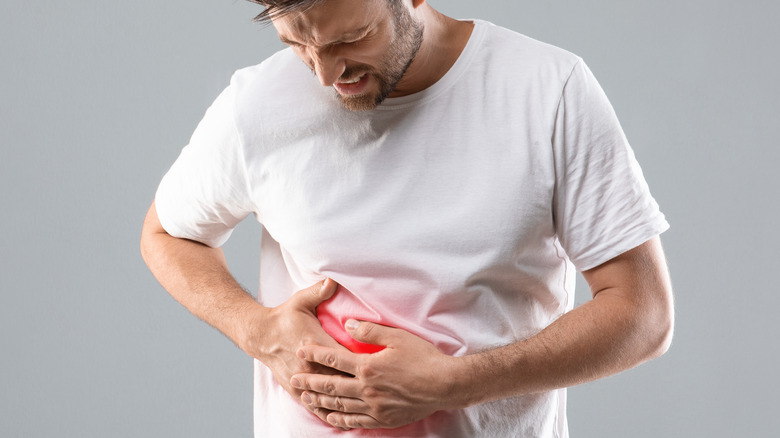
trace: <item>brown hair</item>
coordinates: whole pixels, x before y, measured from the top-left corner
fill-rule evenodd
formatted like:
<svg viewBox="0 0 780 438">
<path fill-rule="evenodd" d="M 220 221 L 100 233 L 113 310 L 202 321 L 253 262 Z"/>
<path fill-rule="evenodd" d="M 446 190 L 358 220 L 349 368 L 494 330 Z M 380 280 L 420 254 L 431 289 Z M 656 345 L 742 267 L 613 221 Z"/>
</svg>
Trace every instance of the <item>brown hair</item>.
<svg viewBox="0 0 780 438">
<path fill-rule="evenodd" d="M 282 16 L 291 12 L 300 11 L 304 11 L 328 0 L 247 0 L 265 7 L 264 11 L 257 15 L 254 20 L 260 23 L 269 23 L 271 19 Z M 390 5 L 392 10 L 396 11 L 399 4 L 399 0 L 386 0 Z"/>
<path fill-rule="evenodd" d="M 264 23 L 269 23 L 271 19 L 296 11 L 305 10 L 310 8 L 326 0 L 249 0 L 250 2 L 258 4 L 266 8 L 258 15 L 253 19 L 257 22 Z"/>
</svg>

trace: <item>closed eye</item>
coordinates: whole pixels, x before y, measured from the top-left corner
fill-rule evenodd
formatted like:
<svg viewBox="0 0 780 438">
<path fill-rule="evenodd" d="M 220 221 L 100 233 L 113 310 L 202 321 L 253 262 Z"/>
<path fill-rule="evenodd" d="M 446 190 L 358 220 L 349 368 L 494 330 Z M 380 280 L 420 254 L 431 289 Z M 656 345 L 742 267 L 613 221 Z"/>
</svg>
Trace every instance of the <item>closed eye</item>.
<svg viewBox="0 0 780 438">
<path fill-rule="evenodd" d="M 345 46 L 348 47 L 357 45 L 360 41 L 361 40 L 353 40 L 355 41 L 350 41 L 338 42 L 333 45 Z"/>
<path fill-rule="evenodd" d="M 356 38 L 350 38 L 342 40 L 337 40 L 322 46 L 323 49 L 328 48 L 332 48 L 336 46 L 355 46 L 370 39 L 372 35 L 367 26 L 351 34 L 358 37 Z M 296 48 L 300 48 L 305 47 L 305 45 L 296 41 L 291 40 L 281 35 L 279 37 L 283 44 Z"/>
<path fill-rule="evenodd" d="M 299 43 L 280 36 L 280 39 L 283 44 L 293 47 L 302 47 L 302 44 Z"/>
</svg>

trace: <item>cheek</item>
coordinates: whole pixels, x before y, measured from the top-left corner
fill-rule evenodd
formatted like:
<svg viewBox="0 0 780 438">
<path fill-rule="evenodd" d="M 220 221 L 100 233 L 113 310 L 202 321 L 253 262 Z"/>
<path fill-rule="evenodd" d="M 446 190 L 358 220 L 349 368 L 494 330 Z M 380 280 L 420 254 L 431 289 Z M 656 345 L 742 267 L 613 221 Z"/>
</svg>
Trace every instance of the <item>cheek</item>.
<svg viewBox="0 0 780 438">
<path fill-rule="evenodd" d="M 364 64 L 376 67 L 381 66 L 391 48 L 392 39 L 390 35 L 381 35 L 383 36 L 374 35 L 364 40 L 353 46 L 345 47 L 341 49 L 339 55 L 351 62 Z"/>
<path fill-rule="evenodd" d="M 369 47 L 359 47 L 361 48 L 350 49 L 343 52 L 342 57 L 346 60 L 348 65 L 353 65 L 357 64 L 370 66 L 376 69 L 381 67 L 387 51 L 381 48 Z"/>
</svg>

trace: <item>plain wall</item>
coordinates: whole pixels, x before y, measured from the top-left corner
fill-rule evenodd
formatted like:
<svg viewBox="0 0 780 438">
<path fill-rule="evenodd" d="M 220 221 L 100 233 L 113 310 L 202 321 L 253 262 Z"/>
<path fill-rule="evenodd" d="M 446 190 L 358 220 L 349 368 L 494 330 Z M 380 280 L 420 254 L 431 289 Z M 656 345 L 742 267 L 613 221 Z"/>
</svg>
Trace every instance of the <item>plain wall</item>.
<svg viewBox="0 0 780 438">
<path fill-rule="evenodd" d="M 138 249 L 140 226 L 158 183 L 206 109 L 237 68 L 257 63 L 281 46 L 272 29 L 251 23 L 260 8 L 245 1 L 156 1 L 112 2 L 95 0 L 3 2 L 0 17 L 0 308 L 0 437 L 250 437 L 252 361 L 217 332 L 196 319 L 164 292 L 143 264 Z M 485 1 L 480 2 L 432 0 L 432 5 L 455 17 L 486 19 L 577 53 L 586 60 L 612 101 L 653 192 L 673 227 L 663 236 L 676 290 L 677 323 L 674 344 L 666 356 L 617 376 L 570 390 L 569 412 L 571 437 L 717 437 L 764 436 L 780 427 L 777 415 L 780 319 L 774 315 L 780 303 L 775 278 L 779 238 L 773 227 L 780 212 L 780 196 L 774 170 L 778 166 L 780 34 L 775 28 L 780 9 L 776 1 L 743 0 Z M 234 273 L 249 289 L 256 290 L 259 235 L 257 224 L 245 221 L 225 248 Z M 587 300 L 587 290 L 580 287 L 578 301 Z"/>
</svg>

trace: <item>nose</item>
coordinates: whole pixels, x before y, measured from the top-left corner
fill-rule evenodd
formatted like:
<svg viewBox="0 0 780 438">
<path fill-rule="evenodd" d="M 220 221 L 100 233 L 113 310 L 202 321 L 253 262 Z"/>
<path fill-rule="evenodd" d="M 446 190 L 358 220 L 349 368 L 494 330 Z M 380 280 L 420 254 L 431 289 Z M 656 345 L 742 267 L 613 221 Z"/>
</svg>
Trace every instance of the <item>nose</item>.
<svg viewBox="0 0 780 438">
<path fill-rule="evenodd" d="M 343 59 L 335 55 L 329 47 L 324 49 L 312 49 L 310 52 L 310 57 L 312 64 L 312 68 L 323 86 L 332 86 L 345 71 L 346 65 Z"/>
</svg>

